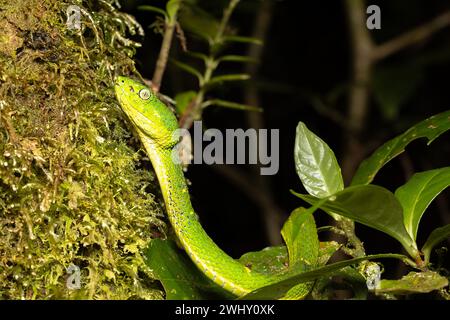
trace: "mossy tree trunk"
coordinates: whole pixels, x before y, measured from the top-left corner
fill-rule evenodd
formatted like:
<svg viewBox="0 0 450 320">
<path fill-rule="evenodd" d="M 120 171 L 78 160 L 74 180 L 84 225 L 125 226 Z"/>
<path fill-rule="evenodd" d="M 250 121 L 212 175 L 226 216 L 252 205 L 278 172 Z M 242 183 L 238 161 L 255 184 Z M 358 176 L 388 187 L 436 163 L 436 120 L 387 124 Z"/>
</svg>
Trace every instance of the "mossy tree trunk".
<svg viewBox="0 0 450 320">
<path fill-rule="evenodd" d="M 151 193 L 158 185 L 146 168 L 140 166 L 141 155 L 115 100 L 112 88 L 113 74 L 134 71 L 132 58 L 136 44 L 125 37 L 139 31 L 140 27 L 128 16 L 113 8 L 113 1 L 79 1 L 81 29 L 70 30 L 66 24 L 68 6 L 73 4 L 62 1 L 40 0 L 9 1 L 0 0 L 0 299 L 84 298 L 93 299 L 162 298 L 162 293 L 145 265 L 142 253 L 154 231 L 164 232 L 164 225 L 160 219 L 162 212 Z M 66 269 L 72 264 L 81 269 L 81 288 L 75 289 L 67 286 L 69 275 Z"/>
</svg>

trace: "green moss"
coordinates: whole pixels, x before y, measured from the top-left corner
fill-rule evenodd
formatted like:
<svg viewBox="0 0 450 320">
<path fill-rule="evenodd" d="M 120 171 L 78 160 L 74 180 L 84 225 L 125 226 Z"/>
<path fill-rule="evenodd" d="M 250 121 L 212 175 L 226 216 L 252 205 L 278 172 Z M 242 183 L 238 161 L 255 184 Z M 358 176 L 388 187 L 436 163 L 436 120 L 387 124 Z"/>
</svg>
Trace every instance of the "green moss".
<svg viewBox="0 0 450 320">
<path fill-rule="evenodd" d="M 139 166 L 142 161 L 142 154 L 136 150 L 137 143 L 130 134 L 114 96 L 112 82 L 114 73 L 126 74 L 134 71 L 133 56 L 135 43 L 126 39 L 126 33 L 131 34 L 140 29 L 130 18 L 110 6 L 113 1 L 81 1 L 77 4 L 82 8 L 82 31 L 78 33 L 67 29 L 65 12 L 69 3 L 48 0 L 0 1 L 0 101 L 0 299 L 43 299 L 48 298 L 69 299 L 73 298 L 92 299 L 162 298 L 162 291 L 143 261 L 141 251 L 152 237 L 152 232 L 165 232 L 161 207 L 152 194 L 158 184 L 150 173 Z M 81 290 L 67 289 L 68 268 L 71 263 L 81 267 Z"/>
</svg>

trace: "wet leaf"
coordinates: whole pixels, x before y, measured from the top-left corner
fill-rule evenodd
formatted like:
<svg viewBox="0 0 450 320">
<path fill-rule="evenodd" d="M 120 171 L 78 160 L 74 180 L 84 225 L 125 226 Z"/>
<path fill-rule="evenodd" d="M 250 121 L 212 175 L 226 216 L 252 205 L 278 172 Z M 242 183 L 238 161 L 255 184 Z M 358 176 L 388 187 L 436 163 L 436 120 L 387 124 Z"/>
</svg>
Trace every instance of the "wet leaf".
<svg viewBox="0 0 450 320">
<path fill-rule="evenodd" d="M 374 292 L 378 294 L 382 293 L 399 294 L 427 293 L 432 291 L 441 289 L 448 286 L 448 280 L 444 277 L 435 272 L 431 271 L 426 271 L 422 272 L 410 272 L 409 274 L 398 280 L 381 280 L 379 286 Z"/>
</svg>

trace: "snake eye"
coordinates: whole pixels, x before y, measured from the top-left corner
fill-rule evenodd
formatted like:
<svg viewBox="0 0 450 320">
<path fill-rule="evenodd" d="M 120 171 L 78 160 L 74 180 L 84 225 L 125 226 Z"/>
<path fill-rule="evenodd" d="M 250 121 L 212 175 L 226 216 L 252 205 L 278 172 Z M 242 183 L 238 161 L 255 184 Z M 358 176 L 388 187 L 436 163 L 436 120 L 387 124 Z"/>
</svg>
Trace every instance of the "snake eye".
<svg viewBox="0 0 450 320">
<path fill-rule="evenodd" d="M 150 91 L 147 89 L 141 89 L 139 92 L 139 97 L 144 100 L 148 100 L 150 97 Z"/>
</svg>

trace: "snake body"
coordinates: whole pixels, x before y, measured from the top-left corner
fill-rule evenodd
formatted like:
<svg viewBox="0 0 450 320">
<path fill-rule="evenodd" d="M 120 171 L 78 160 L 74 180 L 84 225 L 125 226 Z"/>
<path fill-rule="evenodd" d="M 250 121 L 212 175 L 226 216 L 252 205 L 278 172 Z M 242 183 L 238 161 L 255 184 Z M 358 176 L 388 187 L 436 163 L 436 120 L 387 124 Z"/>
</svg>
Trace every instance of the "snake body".
<svg viewBox="0 0 450 320">
<path fill-rule="evenodd" d="M 163 195 L 169 220 L 180 242 L 191 259 L 200 270 L 215 283 L 237 296 L 242 296 L 254 290 L 271 284 L 285 278 L 280 275 L 270 275 L 254 272 L 228 255 L 215 244 L 202 227 L 193 209 L 181 165 L 173 161 L 173 150 L 180 138 L 174 133 L 178 127 L 177 119 L 171 111 L 153 92 L 141 83 L 125 77 L 117 77 L 115 87 L 116 94 L 121 107 L 133 124 L 150 159 L 156 173 Z M 297 286 L 295 292 L 295 296 L 304 295 L 304 290 Z"/>
</svg>

